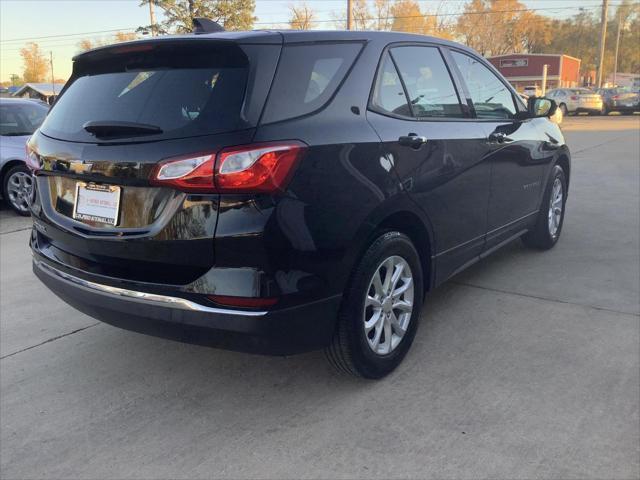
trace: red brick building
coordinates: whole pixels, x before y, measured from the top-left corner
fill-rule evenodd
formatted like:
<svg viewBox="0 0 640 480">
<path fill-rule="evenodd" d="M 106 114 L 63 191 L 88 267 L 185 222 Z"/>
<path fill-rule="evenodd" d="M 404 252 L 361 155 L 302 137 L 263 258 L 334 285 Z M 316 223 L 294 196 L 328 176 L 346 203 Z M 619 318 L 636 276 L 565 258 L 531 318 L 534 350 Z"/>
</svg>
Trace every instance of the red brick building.
<svg viewBox="0 0 640 480">
<path fill-rule="evenodd" d="M 543 66 L 548 64 L 547 79 L 547 90 L 559 87 L 575 87 L 580 85 L 580 59 L 560 54 L 508 54 L 487 58 L 518 91 L 522 91 L 525 86 L 532 85 L 542 86 Z"/>
</svg>

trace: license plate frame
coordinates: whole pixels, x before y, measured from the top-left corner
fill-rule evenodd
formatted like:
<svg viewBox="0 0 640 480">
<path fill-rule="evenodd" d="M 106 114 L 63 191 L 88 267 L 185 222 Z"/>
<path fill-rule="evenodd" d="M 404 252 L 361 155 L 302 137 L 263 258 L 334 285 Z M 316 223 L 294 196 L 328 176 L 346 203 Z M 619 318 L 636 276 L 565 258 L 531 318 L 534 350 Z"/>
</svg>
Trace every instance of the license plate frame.
<svg viewBox="0 0 640 480">
<path fill-rule="evenodd" d="M 120 210 L 121 190 L 120 186 L 78 181 L 76 184 L 74 205 L 73 212 L 73 219 L 83 222 L 99 223 L 114 226 L 118 225 Z"/>
</svg>

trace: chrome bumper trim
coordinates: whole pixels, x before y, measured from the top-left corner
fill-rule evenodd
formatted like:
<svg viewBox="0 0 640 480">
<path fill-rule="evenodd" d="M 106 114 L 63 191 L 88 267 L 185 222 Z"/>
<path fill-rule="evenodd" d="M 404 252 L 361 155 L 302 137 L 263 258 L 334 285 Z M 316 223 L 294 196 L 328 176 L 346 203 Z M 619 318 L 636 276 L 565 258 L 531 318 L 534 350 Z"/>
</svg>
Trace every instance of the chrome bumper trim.
<svg viewBox="0 0 640 480">
<path fill-rule="evenodd" d="M 100 284 L 79 278 L 61 271 L 41 261 L 34 259 L 34 265 L 49 276 L 56 278 L 72 285 L 78 288 L 98 294 L 108 296 L 114 298 L 137 302 L 162 307 L 207 313 L 256 317 L 265 315 L 267 311 L 242 311 L 204 306 L 189 300 L 177 297 L 156 294 L 132 290 Z"/>
</svg>

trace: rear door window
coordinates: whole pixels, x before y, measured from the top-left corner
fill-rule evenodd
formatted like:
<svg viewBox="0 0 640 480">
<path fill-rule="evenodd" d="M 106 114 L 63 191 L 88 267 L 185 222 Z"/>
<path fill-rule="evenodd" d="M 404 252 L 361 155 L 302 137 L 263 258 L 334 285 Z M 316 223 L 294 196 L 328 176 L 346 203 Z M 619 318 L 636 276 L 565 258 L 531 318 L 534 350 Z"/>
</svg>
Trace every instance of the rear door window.
<svg viewBox="0 0 640 480">
<path fill-rule="evenodd" d="M 422 46 L 406 46 L 391 49 L 391 54 L 397 66 L 408 95 L 411 108 L 416 118 L 440 117 L 448 117 L 459 118 L 464 116 L 461 103 L 446 65 L 438 49 L 434 47 Z"/>
<path fill-rule="evenodd" d="M 279 65 L 277 70 L 263 118 L 262 123 L 271 123 L 306 115 L 323 107 L 333 95 L 345 77 L 356 58 L 362 47 L 362 43 L 346 43 L 330 44 L 316 43 L 311 44 L 287 45 L 283 47 Z"/>
<path fill-rule="evenodd" d="M 401 116 L 412 117 L 411 109 L 398 73 L 392 60 L 388 52 L 386 52 L 381 63 L 371 102 L 374 110 Z"/>
<path fill-rule="evenodd" d="M 128 122 L 158 127 L 162 133 L 150 135 L 144 138 L 178 138 L 226 132 L 243 127 L 240 114 L 248 76 L 248 61 L 239 48 L 212 47 L 154 51 L 132 56 L 114 55 L 92 65 L 84 65 L 81 73 L 71 84 L 55 104 L 42 127 L 42 132 L 48 136 L 74 141 L 95 141 L 95 137 L 84 129 L 85 122 Z"/>
</svg>

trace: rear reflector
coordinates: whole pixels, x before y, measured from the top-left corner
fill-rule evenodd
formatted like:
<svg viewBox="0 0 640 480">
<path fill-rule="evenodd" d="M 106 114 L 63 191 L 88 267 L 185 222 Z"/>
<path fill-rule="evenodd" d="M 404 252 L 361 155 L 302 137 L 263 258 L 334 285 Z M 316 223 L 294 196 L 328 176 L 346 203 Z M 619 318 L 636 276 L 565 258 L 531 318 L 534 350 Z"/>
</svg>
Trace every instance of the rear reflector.
<svg viewBox="0 0 640 480">
<path fill-rule="evenodd" d="M 244 308 L 261 308 L 273 306 L 278 302 L 278 298 L 272 298 L 242 297 L 214 295 L 208 295 L 207 297 L 214 302 L 220 305 Z"/>
<path fill-rule="evenodd" d="M 150 183 L 154 185 L 170 186 L 183 191 L 198 193 L 274 193 L 285 189 L 298 161 L 306 150 L 307 146 L 303 142 L 294 141 L 265 143 L 226 148 L 217 153 L 202 153 L 168 159 L 158 164 L 152 173 Z"/>
</svg>

